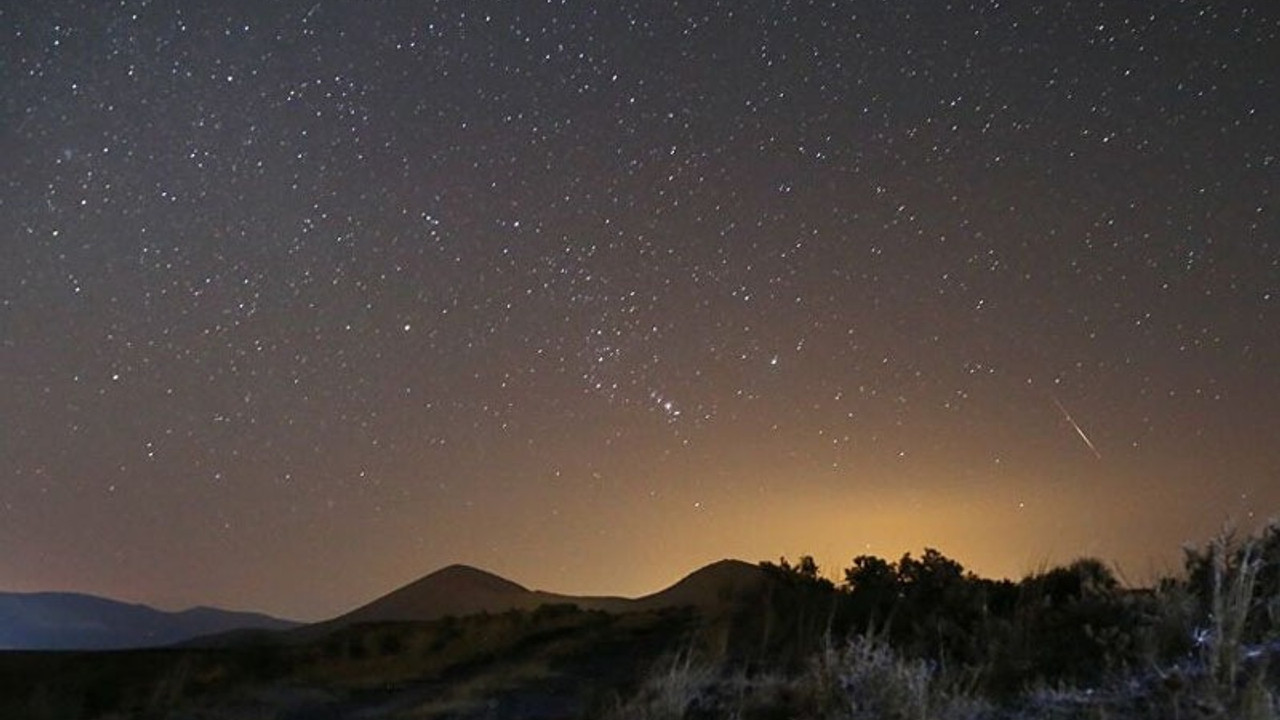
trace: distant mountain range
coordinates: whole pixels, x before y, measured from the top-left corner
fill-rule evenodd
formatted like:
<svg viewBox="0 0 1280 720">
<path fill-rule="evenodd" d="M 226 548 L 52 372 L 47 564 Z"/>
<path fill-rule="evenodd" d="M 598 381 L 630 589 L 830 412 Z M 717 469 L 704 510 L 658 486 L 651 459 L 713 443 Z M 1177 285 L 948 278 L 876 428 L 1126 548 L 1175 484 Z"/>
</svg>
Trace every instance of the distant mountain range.
<svg viewBox="0 0 1280 720">
<path fill-rule="evenodd" d="M 241 629 L 284 630 L 297 627 L 298 623 L 255 613 L 235 612 L 206 607 L 199 607 L 179 612 L 165 612 L 143 605 L 126 603 L 92 595 L 75 593 L 20 593 L 0 592 L 0 650 L 105 650 L 165 646 L 204 636 Z"/>
<path fill-rule="evenodd" d="M 426 720 L 566 718 L 601 717 L 659 667 L 669 667 L 671 654 L 698 652 L 699 662 L 791 662 L 804 657 L 829 622 L 828 597 L 813 597 L 809 587 L 782 572 L 729 559 L 700 568 L 665 590 L 638 598 L 574 596 L 531 589 L 488 572 L 461 564 L 443 568 L 326 622 L 297 626 L 265 616 L 200 609 L 175 614 L 80 594 L 0 594 L 0 649 L 64 650 L 60 652 L 0 652 L 0 718 L 96 720 L 112 717 L 194 718 L 287 717 L 417 717 Z"/>
<path fill-rule="evenodd" d="M 256 613 L 233 612 L 203 607 L 177 612 L 163 612 L 144 605 L 129 604 L 91 595 L 68 593 L 0 593 L 0 650 L 97 650 L 154 647 L 178 644 L 216 646 L 242 641 L 246 631 L 294 630 L 295 637 L 313 638 L 350 625 L 384 622 L 417 622 L 515 610 L 531 610 L 544 605 L 574 605 L 583 610 L 598 610 L 616 614 L 690 606 L 707 612 L 737 604 L 734 600 L 757 596 L 767 585 L 767 573 L 756 565 L 736 560 L 722 560 L 697 570 L 669 588 L 645 597 L 573 596 L 533 590 L 486 571 L 463 565 L 445 567 L 336 618 L 308 626 Z"/>
</svg>

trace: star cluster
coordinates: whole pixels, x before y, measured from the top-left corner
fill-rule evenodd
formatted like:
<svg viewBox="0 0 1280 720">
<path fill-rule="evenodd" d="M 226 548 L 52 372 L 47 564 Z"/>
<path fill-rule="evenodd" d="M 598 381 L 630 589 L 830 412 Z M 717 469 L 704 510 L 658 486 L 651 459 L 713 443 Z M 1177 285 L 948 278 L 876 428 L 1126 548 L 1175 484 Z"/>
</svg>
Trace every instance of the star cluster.
<svg viewBox="0 0 1280 720">
<path fill-rule="evenodd" d="M 448 562 L 474 562 L 531 585 L 572 592 L 645 593 L 710 559 L 810 553 L 834 567 L 865 551 L 893 555 L 932 544 L 983 573 L 1017 575 L 1049 561 L 1096 553 L 1140 576 L 1175 561 L 1179 542 L 1199 539 L 1230 518 L 1249 524 L 1280 507 L 1280 226 L 1276 212 L 1280 145 L 1279 14 L 1266 3 L 730 2 L 155 3 L 24 2 L 1 10 L 0 227 L 6 232 L 0 274 L 0 584 L 17 589 L 75 588 L 164 604 L 218 603 L 311 618 L 333 614 Z"/>
</svg>

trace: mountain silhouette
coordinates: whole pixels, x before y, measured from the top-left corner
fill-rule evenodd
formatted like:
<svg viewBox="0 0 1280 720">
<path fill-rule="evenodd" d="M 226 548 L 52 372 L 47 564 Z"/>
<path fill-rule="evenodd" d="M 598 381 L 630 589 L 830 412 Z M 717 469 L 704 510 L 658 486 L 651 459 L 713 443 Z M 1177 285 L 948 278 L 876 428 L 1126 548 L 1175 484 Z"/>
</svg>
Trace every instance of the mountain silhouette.
<svg viewBox="0 0 1280 720">
<path fill-rule="evenodd" d="M 712 563 L 693 572 L 665 590 L 632 601 L 637 609 L 652 610 L 673 607 L 693 607 L 703 610 L 724 609 L 731 605 L 737 605 L 741 600 L 754 596 L 764 589 L 770 580 L 768 574 L 757 565 L 738 560 L 726 559 Z"/>
<path fill-rule="evenodd" d="M 241 629 L 283 630 L 296 627 L 298 623 L 255 613 L 227 611 L 215 608 L 199 607 L 177 612 L 164 612 L 145 605 L 126 603 L 88 594 L 55 592 L 27 593 L 0 592 L 0 650 L 96 650 L 138 648 L 170 645 L 201 636 Z"/>
<path fill-rule="evenodd" d="M 340 625 L 368 622 L 397 621 L 421 621 L 432 620 L 449 615 L 455 616 L 529 608 L 539 605 L 537 594 L 516 583 L 489 572 L 465 565 L 451 565 L 413 582 L 331 621 Z"/>
<path fill-rule="evenodd" d="M 484 570 L 464 565 L 454 565 L 438 570 L 336 618 L 307 628 L 311 630 L 328 629 L 361 623 L 434 620 L 446 617 L 533 609 L 543 605 L 572 604 L 584 610 L 599 610 L 615 613 L 656 610 L 677 607 L 692 607 L 706 611 L 731 605 L 762 588 L 768 580 L 767 574 L 756 565 L 736 560 L 722 560 L 697 570 L 664 590 L 638 598 L 603 596 L 576 596 L 533 590 Z"/>
</svg>

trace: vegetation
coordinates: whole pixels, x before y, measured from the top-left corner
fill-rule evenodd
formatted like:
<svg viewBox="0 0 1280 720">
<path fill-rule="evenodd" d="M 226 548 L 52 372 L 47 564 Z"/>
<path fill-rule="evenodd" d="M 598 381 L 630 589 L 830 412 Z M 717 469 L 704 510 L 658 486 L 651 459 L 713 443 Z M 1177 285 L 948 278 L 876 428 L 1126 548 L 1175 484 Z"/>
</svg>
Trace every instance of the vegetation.
<svg viewBox="0 0 1280 720">
<path fill-rule="evenodd" d="M 1257 537 L 1240 540 L 1228 531 L 1201 548 L 1187 548 L 1184 577 L 1163 580 L 1153 589 L 1125 589 L 1105 563 L 1087 558 L 1030 575 L 1017 583 L 979 578 L 934 549 L 893 562 L 870 556 L 855 557 L 839 585 L 823 578 L 812 558 L 761 565 L 795 590 L 785 611 L 793 620 L 791 646 L 809 649 L 803 662 L 788 654 L 766 667 L 737 658 L 706 656 L 698 663 L 687 649 L 678 663 L 660 666 L 639 693 L 613 710 L 612 720 L 799 718 L 818 720 L 859 720 L 864 718 L 1033 720 L 1039 718 L 1211 718 L 1257 720 L 1280 718 L 1280 674 L 1272 662 L 1280 658 L 1280 525 L 1270 525 Z"/>
</svg>

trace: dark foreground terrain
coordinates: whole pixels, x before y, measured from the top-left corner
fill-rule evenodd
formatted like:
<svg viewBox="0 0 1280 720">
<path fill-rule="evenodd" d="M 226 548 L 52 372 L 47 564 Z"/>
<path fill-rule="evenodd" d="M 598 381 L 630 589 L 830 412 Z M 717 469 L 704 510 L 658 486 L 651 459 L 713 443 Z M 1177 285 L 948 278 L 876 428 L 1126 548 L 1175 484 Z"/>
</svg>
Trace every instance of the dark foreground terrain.
<svg viewBox="0 0 1280 720">
<path fill-rule="evenodd" d="M 811 560 L 754 565 L 728 561 L 704 568 L 662 593 L 636 600 L 585 597 L 569 603 L 470 568 L 448 568 L 330 622 L 284 631 L 247 631 L 208 637 L 181 647 L 124 652 L 0 652 L 0 718 L 66 720 L 125 718 L 168 720 L 406 719 L 813 720 L 1032 720 L 1100 718 L 1262 720 L 1280 719 L 1280 527 L 1272 526 L 1256 539 L 1223 537 L 1187 554 L 1185 574 L 1145 589 L 1124 589 L 1102 562 L 1082 560 L 1013 582 L 980 579 L 934 550 L 892 562 L 869 556 L 856 558 L 839 585 L 822 577 Z"/>
<path fill-rule="evenodd" d="M 0 717 L 59 720 L 120 717 L 193 718 L 480 718 L 493 717 L 558 718 L 583 716 L 615 700 L 691 627 L 689 612 L 671 611 L 615 615 L 563 606 L 545 606 L 537 610 L 415 623 L 381 623 L 346 627 L 319 639 L 297 642 L 292 637 L 263 635 L 234 638 L 230 646 L 101 652 L 37 653 L 0 653 Z"/>
</svg>

